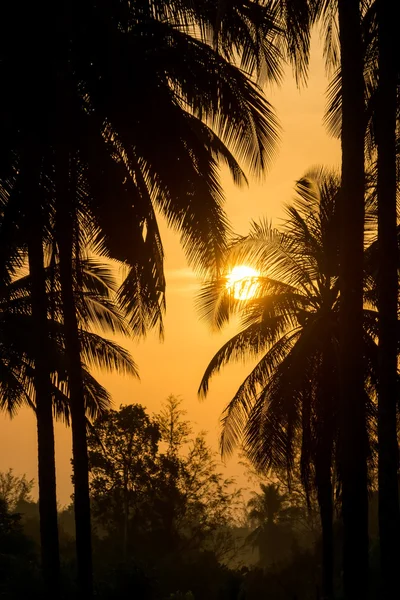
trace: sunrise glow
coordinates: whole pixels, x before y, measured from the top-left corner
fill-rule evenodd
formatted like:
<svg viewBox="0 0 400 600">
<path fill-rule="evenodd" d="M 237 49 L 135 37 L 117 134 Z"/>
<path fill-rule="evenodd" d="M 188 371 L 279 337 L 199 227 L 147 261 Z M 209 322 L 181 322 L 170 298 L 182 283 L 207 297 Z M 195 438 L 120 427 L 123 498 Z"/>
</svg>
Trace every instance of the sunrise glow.
<svg viewBox="0 0 400 600">
<path fill-rule="evenodd" d="M 227 277 L 227 284 L 226 282 L 227 289 L 231 291 L 236 299 L 241 300 L 248 300 L 254 297 L 257 291 L 259 273 L 254 269 L 244 265 L 236 266 L 230 271 Z"/>
</svg>

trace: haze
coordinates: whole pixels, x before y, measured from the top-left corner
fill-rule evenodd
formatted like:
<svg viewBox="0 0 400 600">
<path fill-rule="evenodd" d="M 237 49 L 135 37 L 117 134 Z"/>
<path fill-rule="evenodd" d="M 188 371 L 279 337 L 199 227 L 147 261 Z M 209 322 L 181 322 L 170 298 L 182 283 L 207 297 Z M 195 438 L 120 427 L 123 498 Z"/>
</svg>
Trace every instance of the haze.
<svg viewBox="0 0 400 600">
<path fill-rule="evenodd" d="M 146 341 L 131 345 L 130 349 L 140 369 L 141 382 L 113 375 L 100 374 L 99 379 L 111 392 L 115 406 L 132 403 L 141 403 L 152 412 L 158 411 L 163 400 L 171 393 L 182 397 L 190 420 L 194 421 L 199 430 L 207 430 L 211 442 L 217 448 L 219 429 L 219 417 L 225 405 L 241 381 L 245 372 L 242 365 L 230 365 L 212 382 L 208 399 L 201 403 L 197 398 L 197 389 L 205 367 L 215 352 L 234 330 L 234 324 L 219 334 L 211 333 L 206 323 L 199 321 L 194 305 L 198 281 L 187 265 L 177 236 L 162 223 L 161 227 L 166 255 L 167 313 L 165 320 L 165 342 L 160 344 L 156 335 L 152 333 Z M 280 145 L 273 165 L 263 182 L 250 181 L 250 188 L 238 189 L 223 170 L 223 186 L 225 191 L 227 212 L 235 231 L 242 234 L 246 233 L 249 221 L 264 215 L 278 223 L 283 214 L 283 204 L 291 199 L 294 181 L 313 165 L 338 166 L 340 158 L 340 143 L 328 136 L 322 124 L 327 80 L 325 76 L 321 46 L 318 36 L 314 35 L 312 47 L 309 83 L 307 89 L 297 90 L 294 80 L 288 73 L 280 90 L 267 90 L 267 97 L 274 104 L 283 128 Z M 31 410 L 19 410 L 18 416 L 10 423 L 8 416 L 0 415 L 0 472 L 12 467 L 19 474 L 26 473 L 28 477 L 37 479 L 37 445 L 35 420 Z M 58 500 L 60 505 L 68 504 L 72 493 L 70 460 L 71 456 L 71 432 L 61 424 L 56 424 L 56 445 Z M 239 485 L 245 483 L 240 468 L 232 458 L 226 466 L 228 474 L 237 476 Z"/>
</svg>

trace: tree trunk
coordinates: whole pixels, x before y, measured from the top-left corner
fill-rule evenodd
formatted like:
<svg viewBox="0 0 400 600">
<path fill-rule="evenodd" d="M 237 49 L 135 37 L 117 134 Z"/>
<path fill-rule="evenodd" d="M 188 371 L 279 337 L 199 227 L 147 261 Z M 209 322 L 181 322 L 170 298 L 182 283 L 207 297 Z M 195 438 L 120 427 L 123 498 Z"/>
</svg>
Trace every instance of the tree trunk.
<svg viewBox="0 0 400 600">
<path fill-rule="evenodd" d="M 333 570 L 334 566 L 333 529 L 333 495 L 330 460 L 326 460 L 322 457 L 321 461 L 317 459 L 316 470 L 317 490 L 322 532 L 322 598 L 325 600 L 332 600 L 333 596 Z"/>
<path fill-rule="evenodd" d="M 359 0 L 338 0 L 342 85 L 342 184 L 340 198 L 340 220 L 341 224 L 340 251 L 340 420 L 339 461 L 342 480 L 342 508 L 344 539 L 343 554 L 343 576 L 344 596 L 346 600 L 363 599 L 367 598 L 368 580 L 368 504 L 366 455 L 367 449 L 363 367 L 363 242 L 364 220 L 364 141 L 365 119 L 362 42 L 361 33 L 361 20 Z"/>
<path fill-rule="evenodd" d="M 127 479 L 126 473 L 124 476 L 124 497 L 123 501 L 124 505 L 123 510 L 124 510 L 123 521 L 123 559 L 125 563 L 127 563 L 128 555 L 128 546 L 129 524 L 129 505 Z"/>
<path fill-rule="evenodd" d="M 334 554 L 333 523 L 333 495 L 332 474 L 334 415 L 334 400 L 337 395 L 336 382 L 332 379 L 335 371 L 334 366 L 333 350 L 330 341 L 323 340 L 317 402 L 318 403 L 317 438 L 315 462 L 316 484 L 322 531 L 322 600 L 332 600 L 333 594 Z"/>
<path fill-rule="evenodd" d="M 396 193 L 396 27 L 396 7 L 393 0 L 377 0 L 378 14 L 379 83 L 378 94 L 377 132 L 378 152 L 378 237 L 379 259 L 378 292 L 379 334 L 378 432 L 379 454 L 378 462 L 379 498 L 379 519 L 382 595 L 383 599 L 399 597 L 400 589 L 397 570 L 400 563 L 400 520 L 398 482 L 398 447 L 396 425 L 397 383 L 397 332 L 398 280 L 397 276 L 398 262 L 397 235 Z"/>
<path fill-rule="evenodd" d="M 92 570 L 91 521 L 90 512 L 89 475 L 84 392 L 81 363 L 79 330 L 75 307 L 73 271 L 73 259 L 74 199 L 70 189 L 70 169 L 68 153 L 62 148 L 58 150 L 57 171 L 57 216 L 57 241 L 59 253 L 61 292 L 63 309 L 65 340 L 70 398 L 72 434 L 74 489 L 74 502 L 76 533 L 76 546 L 79 590 L 81 597 L 87 600 L 93 596 Z"/>
<path fill-rule="evenodd" d="M 32 314 L 35 341 L 34 350 L 34 362 L 35 366 L 34 379 L 36 398 L 36 410 L 38 445 L 38 472 L 41 556 L 44 581 L 48 597 L 58 597 L 60 570 L 56 486 L 55 451 L 49 357 L 49 335 L 47 315 L 47 303 L 40 207 L 28 197 L 27 201 L 30 205 L 28 251 L 29 269 L 31 280 L 31 292 Z M 29 192 L 32 197 L 32 188 Z"/>
</svg>

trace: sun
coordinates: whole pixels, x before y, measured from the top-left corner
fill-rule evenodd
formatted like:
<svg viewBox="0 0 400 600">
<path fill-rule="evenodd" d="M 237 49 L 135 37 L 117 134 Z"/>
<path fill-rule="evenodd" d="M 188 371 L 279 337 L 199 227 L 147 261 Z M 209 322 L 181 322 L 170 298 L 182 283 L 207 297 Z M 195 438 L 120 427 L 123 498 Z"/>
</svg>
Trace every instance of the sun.
<svg viewBox="0 0 400 600">
<path fill-rule="evenodd" d="M 259 273 L 254 269 L 244 265 L 239 266 L 234 266 L 227 276 L 227 280 L 226 285 L 227 289 L 233 293 L 234 298 L 238 300 L 248 300 L 254 297 L 257 291 Z"/>
</svg>

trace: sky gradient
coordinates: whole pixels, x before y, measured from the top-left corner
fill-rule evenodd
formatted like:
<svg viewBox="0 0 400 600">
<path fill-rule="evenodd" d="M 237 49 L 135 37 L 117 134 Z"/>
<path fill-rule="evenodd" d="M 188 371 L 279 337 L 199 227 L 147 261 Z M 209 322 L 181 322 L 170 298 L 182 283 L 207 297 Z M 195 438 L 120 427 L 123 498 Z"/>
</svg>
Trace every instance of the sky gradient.
<svg viewBox="0 0 400 600">
<path fill-rule="evenodd" d="M 196 431 L 207 430 L 209 442 L 217 448 L 219 429 L 219 418 L 224 407 L 238 387 L 251 365 L 231 365 L 212 381 L 207 399 L 200 402 L 197 397 L 197 389 L 205 368 L 215 352 L 235 331 L 235 322 L 220 333 L 212 333 L 205 322 L 199 321 L 194 304 L 199 284 L 194 274 L 188 267 L 177 236 L 161 223 L 166 258 L 167 300 L 167 313 L 165 319 L 165 341 L 160 344 L 155 334 L 150 334 L 146 340 L 138 343 L 123 343 L 131 352 L 139 367 L 141 382 L 119 376 L 95 373 L 112 394 L 115 408 L 122 404 L 141 403 L 152 413 L 158 411 L 162 402 L 170 394 L 182 396 L 188 419 L 194 422 Z M 340 143 L 328 136 L 322 122 L 327 81 L 325 76 L 321 45 L 315 34 L 313 38 L 308 86 L 299 91 L 288 68 L 284 83 L 280 89 L 266 89 L 267 98 L 274 105 L 283 129 L 277 155 L 263 181 L 250 181 L 250 187 L 237 189 L 226 170 L 222 170 L 222 182 L 226 197 L 226 211 L 236 233 L 245 234 L 250 220 L 265 216 L 278 227 L 283 215 L 283 206 L 293 198 L 293 183 L 314 165 L 323 165 L 338 168 L 340 160 Z M 0 472 L 12 467 L 17 474 L 25 473 L 30 478 L 37 478 L 36 426 L 33 413 L 25 408 L 11 422 L 8 416 L 0 415 Z M 71 432 L 61 424 L 56 424 L 56 449 L 58 500 L 61 505 L 68 504 L 72 488 L 70 480 Z M 233 457 L 226 466 L 227 475 L 237 475 L 239 484 L 244 484 L 243 476 Z"/>
</svg>

